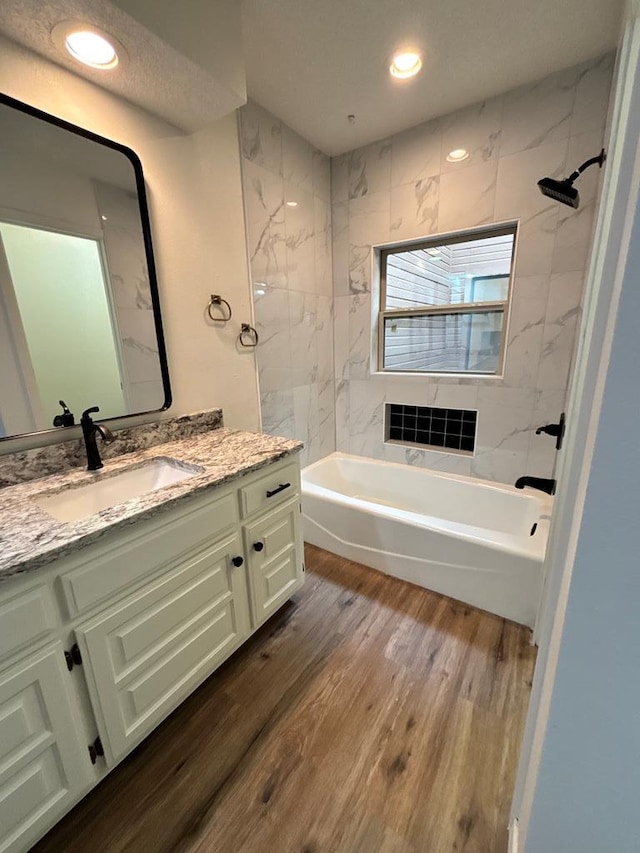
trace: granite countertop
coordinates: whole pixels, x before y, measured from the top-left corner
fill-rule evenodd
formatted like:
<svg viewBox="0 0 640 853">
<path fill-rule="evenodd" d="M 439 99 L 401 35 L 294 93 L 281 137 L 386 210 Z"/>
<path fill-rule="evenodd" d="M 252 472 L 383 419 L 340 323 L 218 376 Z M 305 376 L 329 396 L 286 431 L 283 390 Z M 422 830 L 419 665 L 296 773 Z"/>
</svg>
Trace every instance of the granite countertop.
<svg viewBox="0 0 640 853">
<path fill-rule="evenodd" d="M 60 557 L 71 554 L 97 541 L 107 533 L 153 517 L 189 499 L 302 449 L 302 442 L 267 435 L 219 428 L 201 434 L 176 440 L 120 456 L 104 462 L 104 467 L 97 474 L 79 469 L 0 489 L 0 580 L 16 574 L 41 567 Z M 34 499 L 50 493 L 89 484 L 97 477 L 103 478 L 158 458 L 175 460 L 187 468 L 195 467 L 197 472 L 192 477 L 143 495 L 75 522 L 59 522 L 34 503 Z"/>
</svg>

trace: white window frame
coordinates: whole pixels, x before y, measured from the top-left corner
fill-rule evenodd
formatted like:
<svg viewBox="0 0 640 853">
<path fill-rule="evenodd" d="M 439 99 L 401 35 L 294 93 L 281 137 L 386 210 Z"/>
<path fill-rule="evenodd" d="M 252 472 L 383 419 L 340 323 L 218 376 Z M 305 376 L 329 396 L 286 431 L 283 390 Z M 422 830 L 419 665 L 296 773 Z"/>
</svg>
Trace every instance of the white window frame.
<svg viewBox="0 0 640 853">
<path fill-rule="evenodd" d="M 377 353 L 377 371 L 385 375 L 431 375 L 436 376 L 453 375 L 498 378 L 503 375 L 506 355 L 509 315 L 512 297 L 518 229 L 518 223 L 514 221 L 479 228 L 378 247 L 379 282 Z M 432 306 L 415 308 L 385 309 L 386 299 L 386 258 L 390 255 L 474 240 L 508 235 L 513 235 L 513 243 L 507 293 L 505 300 L 488 302 L 458 303 L 451 305 Z M 384 367 L 384 337 L 385 319 L 446 314 L 494 313 L 502 310 L 503 318 L 501 344 L 496 372 L 464 370 L 402 370 Z"/>
</svg>

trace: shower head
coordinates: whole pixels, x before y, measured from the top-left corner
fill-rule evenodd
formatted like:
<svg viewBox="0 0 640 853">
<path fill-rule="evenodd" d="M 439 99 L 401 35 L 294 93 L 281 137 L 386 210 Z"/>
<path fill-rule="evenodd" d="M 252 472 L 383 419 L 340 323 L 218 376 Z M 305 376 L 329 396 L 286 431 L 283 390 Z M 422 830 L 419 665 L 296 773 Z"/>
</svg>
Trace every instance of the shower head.
<svg viewBox="0 0 640 853">
<path fill-rule="evenodd" d="M 569 179 L 561 180 L 546 177 L 537 182 L 542 194 L 562 203 L 577 209 L 580 203 L 579 192 L 573 185 L 573 181 Z"/>
<path fill-rule="evenodd" d="M 538 186 L 542 194 L 571 207 L 577 209 L 580 203 L 580 199 L 578 191 L 573 185 L 575 181 L 586 168 L 597 163 L 601 168 L 606 158 L 605 151 L 603 148 L 599 155 L 586 161 L 566 179 L 558 180 L 550 177 L 546 177 L 538 181 Z"/>
</svg>

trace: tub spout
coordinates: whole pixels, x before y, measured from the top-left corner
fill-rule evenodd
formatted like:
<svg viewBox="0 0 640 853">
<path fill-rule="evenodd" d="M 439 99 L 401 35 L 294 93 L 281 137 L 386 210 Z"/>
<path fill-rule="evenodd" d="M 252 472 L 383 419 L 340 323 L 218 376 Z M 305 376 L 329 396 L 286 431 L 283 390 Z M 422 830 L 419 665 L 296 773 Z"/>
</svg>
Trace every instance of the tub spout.
<svg viewBox="0 0 640 853">
<path fill-rule="evenodd" d="M 525 487 L 529 487 L 543 491 L 551 495 L 555 494 L 556 480 L 554 479 L 548 479 L 529 476 L 524 476 L 519 478 L 515 483 L 515 488 L 522 489 Z"/>
</svg>

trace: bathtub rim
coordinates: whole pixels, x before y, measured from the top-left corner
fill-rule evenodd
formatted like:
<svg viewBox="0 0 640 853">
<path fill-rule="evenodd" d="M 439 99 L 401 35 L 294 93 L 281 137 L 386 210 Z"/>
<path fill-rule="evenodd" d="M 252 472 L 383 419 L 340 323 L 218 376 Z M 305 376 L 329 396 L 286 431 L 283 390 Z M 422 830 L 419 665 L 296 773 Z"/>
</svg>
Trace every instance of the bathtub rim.
<svg viewBox="0 0 640 853">
<path fill-rule="evenodd" d="M 301 475 L 304 480 L 305 473 L 310 472 L 332 459 L 341 459 L 372 463 L 386 467 L 406 471 L 408 470 L 431 476 L 469 484 L 479 485 L 495 491 L 503 491 L 520 498 L 524 496 L 535 499 L 541 506 L 540 518 L 544 520 L 550 519 L 554 501 L 552 496 L 529 487 L 518 489 L 511 485 L 461 474 L 457 474 L 423 466 L 414 466 L 404 463 L 394 462 L 356 454 L 351 454 L 341 451 L 335 451 L 302 468 Z M 341 494 L 329 489 L 333 493 Z M 327 488 L 318 486 L 316 488 Z"/>
</svg>

